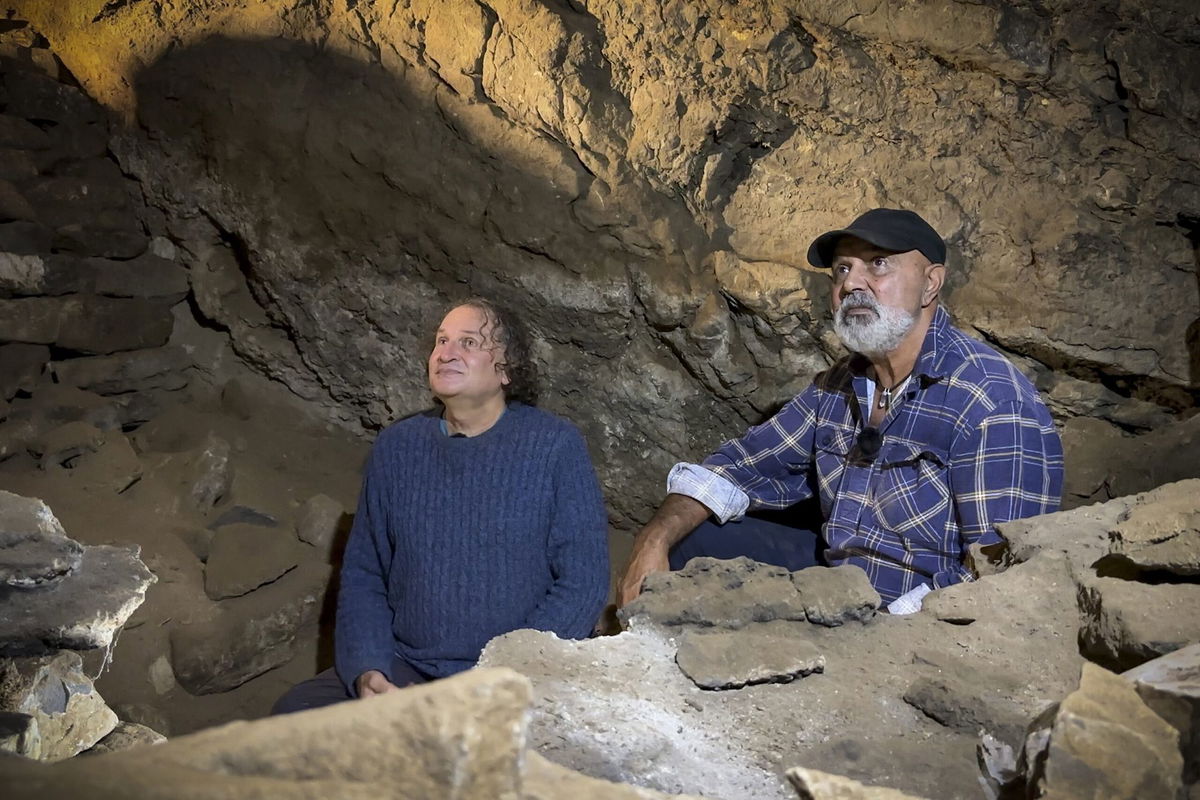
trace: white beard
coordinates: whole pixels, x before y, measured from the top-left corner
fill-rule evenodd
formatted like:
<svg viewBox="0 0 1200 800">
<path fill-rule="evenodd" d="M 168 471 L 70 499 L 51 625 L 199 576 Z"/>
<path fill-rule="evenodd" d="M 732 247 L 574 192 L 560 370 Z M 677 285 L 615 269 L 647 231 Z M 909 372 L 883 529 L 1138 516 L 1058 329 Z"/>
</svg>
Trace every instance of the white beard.
<svg viewBox="0 0 1200 800">
<path fill-rule="evenodd" d="M 898 308 L 882 305 L 868 295 L 855 293 L 844 299 L 834 317 L 834 329 L 845 346 L 853 352 L 869 356 L 883 355 L 896 349 L 917 321 L 917 314 Z M 875 312 L 875 316 L 865 315 L 849 316 L 847 311 L 858 308 L 868 308 Z"/>
</svg>

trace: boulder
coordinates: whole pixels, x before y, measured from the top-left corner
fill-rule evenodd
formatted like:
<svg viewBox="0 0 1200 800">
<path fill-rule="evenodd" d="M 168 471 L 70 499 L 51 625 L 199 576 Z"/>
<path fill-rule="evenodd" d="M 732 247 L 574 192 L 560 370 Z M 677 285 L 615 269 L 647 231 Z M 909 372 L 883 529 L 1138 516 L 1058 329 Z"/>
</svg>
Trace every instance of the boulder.
<svg viewBox="0 0 1200 800">
<path fill-rule="evenodd" d="M 67 536 L 61 525 L 46 504 L 39 499 L 24 497 L 0 489 L 0 581 L 7 587 L 29 589 L 59 581 L 77 571 L 82 563 L 83 549 L 79 543 Z"/>
<path fill-rule="evenodd" d="M 1084 616 L 1084 622 L 1079 637 L 1083 652 L 1100 663 L 1118 669 L 1127 669 L 1200 640 L 1200 584 L 1148 584 L 1114 578 L 1090 578 L 1081 585 L 1079 592 L 1079 606 Z"/>
<path fill-rule="evenodd" d="M 88 295 L 81 295 L 69 299 L 59 326 L 55 342 L 60 347 L 84 353 L 105 354 L 119 351 L 161 347 L 166 344 L 171 334 L 174 322 L 168 299 L 145 299 L 139 298 L 119 299 Z"/>
<path fill-rule="evenodd" d="M 787 776 L 802 800 L 922 800 L 922 798 L 886 787 L 864 784 L 848 778 L 802 767 L 795 767 L 787 771 Z"/>
<path fill-rule="evenodd" d="M 159 744 L 166 742 L 168 738 L 146 726 L 135 723 L 119 721 L 113 730 L 89 749 L 83 752 L 86 756 L 128 750 L 133 748 Z"/>
<path fill-rule="evenodd" d="M 1183 760 L 1179 752 L 1179 733 L 1144 704 L 1131 682 L 1098 666 L 1085 663 L 1078 689 L 1064 699 L 1048 722 L 1047 736 L 1039 736 L 1036 726 L 1026 743 L 1025 762 L 1031 766 L 1027 781 L 1037 797 L 1121 800 L 1176 797 L 1182 786 Z"/>
<path fill-rule="evenodd" d="M 1111 541 L 1110 550 L 1114 558 L 1124 561 L 1139 571 L 1163 571 L 1184 576 L 1200 576 L 1200 480 L 1185 480 L 1161 487 L 1143 495 L 1138 504 L 1127 511 L 1110 532 Z"/>
<path fill-rule="evenodd" d="M 121 494 L 142 477 L 143 468 L 140 460 L 127 437 L 118 431 L 104 432 L 104 440 L 96 451 L 84 453 L 70 465 L 71 484 L 83 491 L 105 494 Z"/>
<path fill-rule="evenodd" d="M 99 118 L 99 110 L 95 103 L 77 88 L 60 82 L 53 77 L 32 71 L 8 71 L 3 78 L 8 98 L 6 113 L 32 120 L 57 123 L 69 126 L 92 122 Z"/>
<path fill-rule="evenodd" d="M 76 223 L 56 228 L 52 234 L 51 247 L 57 252 L 63 252 L 86 256 L 120 259 L 131 259 L 147 251 L 148 237 L 133 220 L 133 212 L 129 210 L 118 210 L 106 215 L 107 220 L 94 220 L 87 223 Z"/>
<path fill-rule="evenodd" d="M 41 294 L 57 294 L 57 292 L 44 292 L 43 287 L 46 282 L 47 262 L 41 255 L 0 252 L 0 296 L 21 296 Z"/>
<path fill-rule="evenodd" d="M 171 663 L 177 682 L 190 693 L 199 695 L 227 691 L 287 661 L 294 655 L 296 637 L 301 628 L 316 623 L 323 605 L 331 571 L 327 565 L 303 564 L 276 581 L 251 594 L 222 601 L 213 617 L 177 625 L 170 633 Z"/>
<path fill-rule="evenodd" d="M 296 533 L 300 540 L 316 548 L 323 558 L 328 559 L 332 555 L 342 529 L 344 510 L 339 502 L 324 494 L 317 494 L 307 500 L 301 508 L 296 524 Z"/>
<path fill-rule="evenodd" d="M 40 128 L 17 115 L 13 112 L 0 114 L 0 146 L 17 150 L 37 150 L 49 147 L 49 141 L 45 133 Z"/>
<path fill-rule="evenodd" d="M 0 655 L 37 653 L 49 649 L 65 648 L 82 650 L 110 646 L 117 632 L 144 600 L 146 590 L 157 579 L 139 559 L 139 547 L 90 546 L 83 549 L 81 562 L 76 570 L 56 583 L 52 589 L 10 589 L 0 604 Z"/>
<path fill-rule="evenodd" d="M 713 626 L 739 628 L 751 623 L 775 620 L 804 620 L 806 616 L 803 602 L 786 568 L 758 563 L 744 557 L 726 560 L 703 557 L 692 559 L 682 570 L 648 575 L 639 598 L 618 611 L 620 618 L 632 627 L 641 624 Z"/>
<path fill-rule="evenodd" d="M 865 622 L 874 616 L 881 602 L 880 596 L 872 586 L 865 572 L 859 567 L 852 565 L 842 565 L 834 567 L 813 567 L 792 573 L 792 581 L 799 593 L 808 621 L 830 627 L 841 625 L 849 621 Z"/>
<path fill-rule="evenodd" d="M 66 359 L 53 362 L 50 368 L 61 383 L 105 395 L 113 395 L 158 389 L 173 391 L 188 385 L 188 379 L 184 372 L 193 365 L 192 359 L 182 347 L 168 346 L 106 355 Z"/>
<path fill-rule="evenodd" d="M 805 639 L 797 623 L 762 623 L 737 631 L 718 629 L 689 629 L 681 635 L 676 656 L 678 667 L 701 689 L 736 689 L 750 684 L 769 683 L 785 683 L 810 674 L 824 671 L 825 659 L 816 645 Z"/>
<path fill-rule="evenodd" d="M 277 579 L 297 566 L 302 555 L 301 546 L 289 533 L 275 529 L 245 524 L 231 524 L 220 527 L 213 536 L 205 564 L 205 592 L 214 600 L 241 596 Z"/>
<path fill-rule="evenodd" d="M 0 178 L 12 181 L 22 181 L 37 175 L 37 163 L 27 151 L 5 146 L 0 146 Z"/>
<path fill-rule="evenodd" d="M 117 723 L 117 717 L 95 690 L 91 679 L 83 673 L 80 655 L 69 650 L 36 657 L 0 660 L 0 709 L 29 715 L 36 723 L 40 747 L 37 758 L 52 761 L 68 758 L 90 748 L 112 731 Z"/>
<path fill-rule="evenodd" d="M 19 392 L 30 393 L 37 383 L 45 366 L 50 360 L 49 348 L 43 345 L 18 343 L 0 345 L 0 399 L 7 401 Z"/>
<path fill-rule="evenodd" d="M 1123 673 L 1123 677 L 1132 682 L 1139 695 L 1149 708 L 1174 727 L 1179 734 L 1180 751 L 1184 758 L 1184 784 L 1200 783 L 1200 680 L 1200 641 L 1148 662 Z"/>
<path fill-rule="evenodd" d="M 55 344 L 58 340 L 63 319 L 68 313 L 68 300 L 61 298 L 32 297 L 15 299 L 0 299 L 0 342 L 20 342 L 30 344 Z"/>
<path fill-rule="evenodd" d="M 170 304 L 182 300 L 189 291 L 188 271 L 178 264 L 148 251 L 132 259 L 119 261 L 94 258 L 87 263 L 94 269 L 95 282 L 94 290 L 97 294 L 115 297 L 163 298 Z"/>
<path fill-rule="evenodd" d="M 103 800 L 145 800 L 167 796 L 244 798 L 268 796 L 282 800 L 333 797 L 361 800 L 382 797 L 442 797 L 460 800 L 520 799 L 530 692 L 529 681 L 510 670 L 473 670 L 468 673 L 374 699 L 370 704 L 345 703 L 305 713 L 232 724 L 182 737 L 155 746 L 76 759 L 49 769 L 14 761 L 0 762 L 0 779 L 12 787 L 11 800 L 83 796 Z"/>
<path fill-rule="evenodd" d="M 0 178 L 0 222 L 19 221 L 37 221 L 37 214 L 20 192 L 7 180 Z"/>
</svg>

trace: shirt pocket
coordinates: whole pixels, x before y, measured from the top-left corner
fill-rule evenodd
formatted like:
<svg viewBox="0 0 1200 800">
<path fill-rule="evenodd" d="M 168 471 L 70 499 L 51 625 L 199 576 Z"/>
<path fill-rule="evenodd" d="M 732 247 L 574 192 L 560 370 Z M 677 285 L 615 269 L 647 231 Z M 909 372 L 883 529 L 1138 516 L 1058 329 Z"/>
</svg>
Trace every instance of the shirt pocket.
<svg viewBox="0 0 1200 800">
<path fill-rule="evenodd" d="M 817 429 L 815 437 L 815 462 L 821 506 L 824 517 L 829 520 L 833 500 L 837 493 L 850 453 L 855 445 L 857 433 L 853 430 L 839 427 L 828 426 Z"/>
<path fill-rule="evenodd" d="M 951 524 L 951 496 L 949 484 L 949 459 L 947 453 L 936 448 L 918 446 L 911 443 L 891 442 L 884 447 L 878 460 L 879 471 L 875 479 L 873 492 L 876 515 L 882 526 L 898 536 L 907 551 L 957 553 L 959 548 L 950 540 L 957 535 Z"/>
</svg>

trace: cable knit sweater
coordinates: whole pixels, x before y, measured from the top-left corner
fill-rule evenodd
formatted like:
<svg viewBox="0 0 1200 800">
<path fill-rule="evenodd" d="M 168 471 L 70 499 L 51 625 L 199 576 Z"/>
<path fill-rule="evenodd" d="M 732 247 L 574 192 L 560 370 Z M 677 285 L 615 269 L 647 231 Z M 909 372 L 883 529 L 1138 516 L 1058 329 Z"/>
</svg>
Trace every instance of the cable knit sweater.
<svg viewBox="0 0 1200 800">
<path fill-rule="evenodd" d="M 600 491 L 583 439 L 575 426 L 539 409 L 514 402 L 491 429 L 475 437 L 449 437 L 440 431 L 440 417 L 433 412 L 408 418 L 385 429 L 373 446 L 343 563 L 335 633 L 336 671 L 353 695 L 355 678 L 371 668 L 389 674 L 394 653 L 425 673 L 439 678 L 472 667 L 488 639 L 522 627 L 550 631 L 565 639 L 588 636 L 605 602 L 609 582 L 606 516 Z"/>
</svg>

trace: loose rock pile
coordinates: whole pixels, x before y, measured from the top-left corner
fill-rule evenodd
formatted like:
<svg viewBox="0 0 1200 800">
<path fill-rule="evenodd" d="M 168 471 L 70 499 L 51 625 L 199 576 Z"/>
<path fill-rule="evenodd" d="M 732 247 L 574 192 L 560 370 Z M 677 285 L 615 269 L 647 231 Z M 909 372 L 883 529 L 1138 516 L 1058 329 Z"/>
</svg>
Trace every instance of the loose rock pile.
<svg viewBox="0 0 1200 800">
<path fill-rule="evenodd" d="M 148 587 L 156 580 L 139 558 L 137 548 L 85 547 L 67 536 L 50 509 L 41 501 L 0 490 L 0 750 L 50 762 L 73 756 L 106 740 L 118 725 L 118 718 L 96 691 L 91 678 L 84 672 L 78 650 L 112 647 L 117 633 L 143 601 Z M 130 731 L 124 730 L 117 735 L 128 738 Z"/>
</svg>

